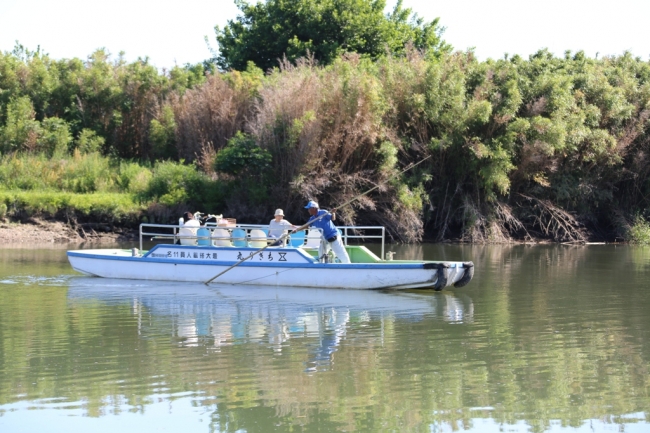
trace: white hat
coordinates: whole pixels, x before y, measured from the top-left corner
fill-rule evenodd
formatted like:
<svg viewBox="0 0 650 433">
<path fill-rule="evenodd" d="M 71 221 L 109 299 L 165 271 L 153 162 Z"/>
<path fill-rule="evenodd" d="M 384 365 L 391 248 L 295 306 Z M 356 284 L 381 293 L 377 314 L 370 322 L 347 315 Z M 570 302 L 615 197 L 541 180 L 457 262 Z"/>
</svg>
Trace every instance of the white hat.
<svg viewBox="0 0 650 433">
<path fill-rule="evenodd" d="M 284 216 L 283 210 L 281 209 L 276 209 L 274 216 L 278 216 L 279 215 Z"/>
</svg>

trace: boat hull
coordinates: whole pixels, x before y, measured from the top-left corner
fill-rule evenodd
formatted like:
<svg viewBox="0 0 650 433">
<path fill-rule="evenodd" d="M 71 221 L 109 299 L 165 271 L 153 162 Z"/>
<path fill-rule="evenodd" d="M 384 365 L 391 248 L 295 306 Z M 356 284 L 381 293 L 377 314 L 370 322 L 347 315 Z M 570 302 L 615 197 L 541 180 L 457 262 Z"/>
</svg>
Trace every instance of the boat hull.
<svg viewBox="0 0 650 433">
<path fill-rule="evenodd" d="M 473 274 L 473 265 L 469 262 L 439 262 L 383 261 L 376 263 L 358 263 L 346 264 L 317 262 L 301 248 L 268 248 L 262 253 L 255 254 L 256 250 L 251 248 L 213 247 L 198 247 L 171 245 L 159 245 L 143 255 L 127 250 L 109 249 L 68 251 L 68 257 L 73 269 L 86 275 L 109 278 L 190 282 L 205 282 L 219 275 L 213 282 L 219 284 L 240 284 L 285 287 L 301 287 L 359 289 L 401 289 L 432 288 L 438 290 L 448 286 L 466 284 Z"/>
</svg>

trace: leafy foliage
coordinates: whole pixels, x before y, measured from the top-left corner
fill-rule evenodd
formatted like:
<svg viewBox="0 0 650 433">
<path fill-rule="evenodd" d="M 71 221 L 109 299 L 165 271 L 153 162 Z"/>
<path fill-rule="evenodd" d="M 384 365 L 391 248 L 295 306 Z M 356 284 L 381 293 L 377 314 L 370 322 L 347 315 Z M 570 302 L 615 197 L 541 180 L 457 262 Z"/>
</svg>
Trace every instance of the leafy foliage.
<svg viewBox="0 0 650 433">
<path fill-rule="evenodd" d="M 441 40 L 442 29 L 438 25 L 438 20 L 426 23 L 409 9 L 403 8 L 401 0 L 396 5 L 392 13 L 384 16 L 385 0 L 272 0 L 251 4 L 243 0 L 235 1 L 242 14 L 234 20 L 229 20 L 225 28 L 216 30 L 220 53 L 215 60 L 221 69 L 245 70 L 248 61 L 265 70 L 278 66 L 278 62 L 285 57 L 290 61 L 310 55 L 323 64 L 330 64 L 343 53 L 354 52 L 375 59 L 388 53 L 403 53 L 408 43 L 419 49 L 447 51 L 450 47 Z"/>
<path fill-rule="evenodd" d="M 219 152 L 215 160 L 215 170 L 224 173 L 236 176 L 244 175 L 261 177 L 270 168 L 271 154 L 258 146 L 254 139 L 240 132 L 238 132 L 228 143 L 228 145 Z"/>
<path fill-rule="evenodd" d="M 641 216 L 637 215 L 634 220 L 633 224 L 629 230 L 629 236 L 630 242 L 637 244 L 646 245 L 650 245 L 650 223 Z"/>
<path fill-rule="evenodd" d="M 99 136 L 93 131 L 89 129 L 82 129 L 75 143 L 76 148 L 82 153 L 100 152 L 106 140 L 103 137 Z"/>
<path fill-rule="evenodd" d="M 175 135 L 176 125 L 173 111 L 169 105 L 165 105 L 161 111 L 160 115 L 160 119 L 152 119 L 151 121 L 149 133 L 150 140 L 153 145 L 152 154 L 157 159 L 165 159 L 172 158 L 176 154 L 175 139 Z"/>
<path fill-rule="evenodd" d="M 125 158 L 149 159 L 175 156 L 173 134 L 169 135 L 169 130 L 174 129 L 173 122 L 163 105 L 173 92 L 181 96 L 189 89 L 203 84 L 206 79 L 202 65 L 179 66 L 161 74 L 145 59 L 128 64 L 121 58 L 112 61 L 103 49 L 91 54 L 86 61 L 75 59 L 54 60 L 40 50 L 31 51 L 18 44 L 13 52 L 0 53 L 0 152 L 25 151 L 44 151 L 52 154 L 79 148 L 82 152 L 97 151 Z M 160 122 L 161 128 L 151 127 L 152 120 Z"/>
<path fill-rule="evenodd" d="M 7 152 L 24 149 L 32 149 L 36 148 L 38 138 L 41 133 L 40 123 L 34 119 L 35 113 L 29 96 L 21 96 L 14 99 L 9 100 L 6 105 L 6 109 L 4 125 L 0 126 L 0 151 Z"/>
<path fill-rule="evenodd" d="M 471 52 L 448 53 L 439 42 L 402 44 L 427 28 L 439 37 L 437 25 L 412 22 L 410 11 L 398 8 L 387 17 L 376 11 L 381 2 L 331 0 L 319 3 L 303 0 L 239 5 L 267 21 L 266 13 L 309 14 L 309 19 L 294 21 L 299 26 L 328 15 L 339 29 L 358 29 L 358 38 L 380 35 L 384 49 L 366 52 L 362 42 L 330 40 L 333 44 L 316 56 L 317 39 L 298 37 L 288 49 L 291 55 L 267 74 L 243 57 L 241 71 L 205 73 L 201 64 L 160 73 L 144 60 L 128 64 L 99 50 L 84 61 L 77 59 L 54 61 L 45 54 L 20 48 L 0 55 L 0 184 L 5 190 L 52 191 L 75 194 L 125 193 L 157 212 L 157 219 L 189 206 L 231 215 L 252 222 L 264 222 L 276 207 L 282 207 L 291 221 L 305 218 L 301 206 L 306 198 L 316 198 L 324 207 L 333 207 L 375 186 L 380 187 L 339 212 L 342 223 L 384 224 L 395 239 L 406 241 L 428 238 L 499 242 L 515 238 L 543 237 L 559 241 L 583 241 L 589 237 L 637 236 L 624 227 L 644 227 L 636 215 L 648 216 L 650 187 L 650 63 L 628 55 L 591 59 L 579 52 L 558 58 L 543 50 L 525 60 L 519 56 L 478 62 Z M 429 156 L 427 162 L 400 176 L 400 168 Z M 256 30 L 252 23 L 236 21 L 228 26 L 244 25 L 245 32 Z M 354 16 L 339 13 L 342 7 L 358 11 Z M 364 33 L 364 26 L 374 22 L 374 33 Z M 312 56 L 298 59 L 309 48 Z M 274 31 L 294 31 L 279 25 Z"/>
<path fill-rule="evenodd" d="M 143 194 L 143 199 L 150 200 L 155 200 L 166 205 L 172 205 L 180 203 L 200 202 L 200 195 L 204 189 L 204 185 L 207 179 L 200 173 L 191 166 L 169 162 L 162 162 L 155 165 L 152 171 L 152 177 L 148 184 L 147 188 Z"/>
</svg>

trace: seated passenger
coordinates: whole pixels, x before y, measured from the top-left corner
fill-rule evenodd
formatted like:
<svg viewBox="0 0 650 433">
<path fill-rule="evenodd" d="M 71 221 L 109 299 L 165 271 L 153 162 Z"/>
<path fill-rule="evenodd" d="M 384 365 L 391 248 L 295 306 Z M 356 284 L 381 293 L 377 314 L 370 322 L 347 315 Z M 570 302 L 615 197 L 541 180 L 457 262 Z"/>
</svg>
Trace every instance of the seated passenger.
<svg viewBox="0 0 650 433">
<path fill-rule="evenodd" d="M 297 228 L 288 221 L 284 219 L 284 214 L 282 209 L 276 209 L 274 216 L 274 219 L 270 221 L 269 226 L 269 232 L 268 234 L 269 238 L 273 238 L 278 239 L 284 235 L 287 234 L 287 230 Z M 281 241 L 277 241 L 270 245 L 277 246 L 281 245 Z"/>
<path fill-rule="evenodd" d="M 188 211 L 183 214 L 184 216 L 184 220 L 182 226 L 182 227 L 186 227 L 191 228 L 200 227 L 200 222 L 196 219 L 192 213 Z"/>
</svg>

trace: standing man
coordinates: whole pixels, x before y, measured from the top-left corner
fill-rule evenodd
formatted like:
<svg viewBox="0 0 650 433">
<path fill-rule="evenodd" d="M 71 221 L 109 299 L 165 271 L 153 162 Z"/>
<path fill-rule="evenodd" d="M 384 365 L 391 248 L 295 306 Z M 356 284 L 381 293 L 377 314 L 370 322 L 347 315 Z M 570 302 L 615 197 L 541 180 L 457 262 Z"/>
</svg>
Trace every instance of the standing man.
<svg viewBox="0 0 650 433">
<path fill-rule="evenodd" d="M 319 251 L 319 255 L 328 254 L 330 247 L 334 252 L 341 263 L 350 263 L 350 259 L 336 227 L 332 222 L 335 218 L 336 209 L 332 209 L 331 213 L 325 210 L 320 210 L 317 202 L 313 201 L 309 201 L 305 207 L 311 216 L 306 225 L 321 229 L 323 238 L 326 242 L 324 251 Z"/>
</svg>

